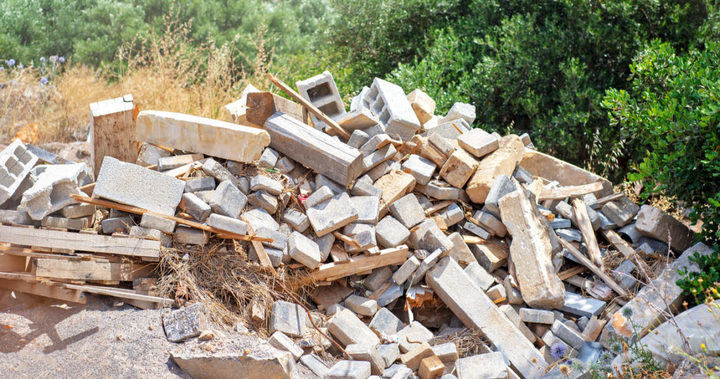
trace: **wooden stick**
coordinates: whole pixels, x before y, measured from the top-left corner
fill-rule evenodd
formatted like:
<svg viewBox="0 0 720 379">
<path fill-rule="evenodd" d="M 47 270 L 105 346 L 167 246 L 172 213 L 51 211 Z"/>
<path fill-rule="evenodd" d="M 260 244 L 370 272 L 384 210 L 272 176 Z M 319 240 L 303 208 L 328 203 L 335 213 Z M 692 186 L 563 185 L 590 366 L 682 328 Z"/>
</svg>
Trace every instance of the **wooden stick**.
<svg viewBox="0 0 720 379">
<path fill-rule="evenodd" d="M 484 239 L 476 236 L 464 235 L 463 236 L 464 242 L 468 244 L 486 244 L 487 240 Z"/>
<path fill-rule="evenodd" d="M 428 216 L 434 213 L 447 207 L 453 203 L 453 201 L 447 200 L 439 202 L 433 205 L 425 211 L 425 215 Z"/>
<path fill-rule="evenodd" d="M 566 249 L 583 265 L 592 271 L 596 275 L 602 279 L 608 286 L 622 296 L 627 298 L 628 294 L 627 291 L 621 287 L 608 275 L 595 265 L 577 249 L 574 246 L 564 239 L 558 236 L 559 241 L 563 246 Z"/>
<path fill-rule="evenodd" d="M 553 188 L 543 188 L 537 201 L 564 199 L 570 197 L 575 197 L 599 191 L 603 189 L 602 183 L 597 182 L 587 184 L 574 186 L 569 186 Z"/>
<path fill-rule="evenodd" d="M 382 251 L 378 255 L 370 256 L 365 255 L 357 257 L 351 257 L 348 262 L 338 263 L 329 263 L 321 265 L 318 269 L 310 274 L 310 279 L 314 281 L 334 280 L 349 276 L 357 273 L 366 271 L 381 267 L 400 264 L 404 262 L 407 258 L 408 247 L 405 245 L 401 245 L 395 248 L 386 249 Z"/>
<path fill-rule="evenodd" d="M 246 241 L 252 241 L 273 242 L 273 239 L 254 235 L 242 235 L 218 229 L 207 225 L 177 217 L 165 215 L 137 207 L 125 205 L 105 200 L 92 198 L 75 194 L 69 195 L 77 201 L 94 205 L 118 210 L 129 213 L 138 214 L 138 215 L 147 214 L 172 220 L 179 224 L 202 230 L 220 235 L 224 238 L 241 240 Z"/>
<path fill-rule="evenodd" d="M 277 273 L 273 266 L 265 249 L 261 242 L 252 239 L 251 243 L 255 251 L 261 266 L 267 269 L 273 273 L 273 275 L 277 275 Z M 247 227 L 250 232 L 254 234 L 254 230 L 248 221 L 243 216 L 243 221 L 247 222 Z"/>
<path fill-rule="evenodd" d="M 602 234 L 608 242 L 610 242 L 624 257 L 629 259 L 637 253 L 628 242 L 623 239 L 613 230 L 605 230 L 601 232 Z"/>
<path fill-rule="evenodd" d="M 568 279 L 569 278 L 580 273 L 584 272 L 587 268 L 583 266 L 577 266 L 572 268 L 571 268 L 558 273 L 558 277 L 562 280 Z"/>
<path fill-rule="evenodd" d="M 602 269 L 604 270 L 604 264 L 602 260 L 602 256 L 597 241 L 594 230 L 591 224 L 585 203 L 579 199 L 574 199 L 573 204 L 576 222 L 582 234 L 584 240 L 586 244 L 589 255 L 592 261 Z"/>
<path fill-rule="evenodd" d="M 272 74 L 268 73 L 269 79 L 279 88 L 296 101 L 308 109 L 309 112 L 313 114 L 326 124 L 332 129 L 346 139 L 346 140 L 350 138 L 350 134 L 346 131 L 338 124 L 310 102 L 304 98 L 290 87 Z"/>
<path fill-rule="evenodd" d="M 361 248 L 361 247 L 357 241 L 350 237 L 340 233 L 334 230 L 333 234 L 337 239 L 355 248 Z"/>
<path fill-rule="evenodd" d="M 623 193 L 614 193 L 614 194 L 606 196 L 597 200 L 597 202 L 598 206 L 602 206 L 608 202 L 612 201 L 617 200 L 625 196 Z"/>
</svg>

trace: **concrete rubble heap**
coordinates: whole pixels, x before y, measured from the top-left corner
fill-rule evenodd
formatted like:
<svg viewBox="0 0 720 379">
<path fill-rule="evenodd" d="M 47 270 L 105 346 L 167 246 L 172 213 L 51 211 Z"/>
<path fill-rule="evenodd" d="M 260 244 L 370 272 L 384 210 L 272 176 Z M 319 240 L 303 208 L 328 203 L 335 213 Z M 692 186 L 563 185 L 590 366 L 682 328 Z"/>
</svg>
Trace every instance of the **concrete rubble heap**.
<svg viewBox="0 0 720 379">
<path fill-rule="evenodd" d="M 50 164 L 47 153 L 15 141 L 0 153 L 0 287 L 73 302 L 85 302 L 84 293 L 115 296 L 142 308 L 170 306 L 174 301 L 156 296 L 154 271 L 163 248 L 204 245 L 214 238 L 233 239 L 245 244 L 251 260 L 269 270 L 309 271 L 307 284 L 315 283 L 310 320 L 304 306 L 280 300 L 269 306 L 270 344 L 318 375 L 333 378 L 366 378 L 372 375 L 396 378 L 534 377 L 557 374 L 552 362 L 573 357 L 607 339 L 627 332 L 620 307 L 641 307 L 628 297 L 637 290 L 661 309 L 645 310 L 643 335 L 663 321 L 664 305 L 677 303 L 680 294 L 672 271 L 659 274 L 653 290 L 639 288 L 644 281 L 641 254 L 667 253 L 668 245 L 688 267 L 686 248 L 709 255 L 706 246 L 691 246 L 692 231 L 663 211 L 645 204 L 641 209 L 601 177 L 535 150 L 528 136 L 504 135 L 471 128 L 476 113 L 473 105 L 456 103 L 446 115 L 437 114 L 435 101 L 419 89 L 407 94 L 397 85 L 378 78 L 353 99 L 347 111 L 330 72 L 297 83 L 296 103 L 249 86 L 241 99 L 227 106 L 229 122 L 161 111 L 143 110 L 135 119 L 125 115 L 134 108 L 126 102 L 105 102 L 105 118 L 117 115 L 116 127 L 133 131 L 139 150 L 136 161 L 123 161 L 117 142 L 103 139 L 98 129 L 92 142 L 98 168 L 80 164 Z M 204 319 L 197 309 L 165 316 L 168 337 L 178 341 L 199 336 Z M 479 330 L 486 340 L 485 354 L 467 355 L 451 340 L 437 338 L 466 329 Z M 319 336 L 316 327 L 345 350 L 328 343 L 309 343 L 309 336 Z M 318 349 L 335 353 L 337 362 L 323 362 Z M 565 347 L 564 357 L 556 355 L 554 345 Z"/>
</svg>

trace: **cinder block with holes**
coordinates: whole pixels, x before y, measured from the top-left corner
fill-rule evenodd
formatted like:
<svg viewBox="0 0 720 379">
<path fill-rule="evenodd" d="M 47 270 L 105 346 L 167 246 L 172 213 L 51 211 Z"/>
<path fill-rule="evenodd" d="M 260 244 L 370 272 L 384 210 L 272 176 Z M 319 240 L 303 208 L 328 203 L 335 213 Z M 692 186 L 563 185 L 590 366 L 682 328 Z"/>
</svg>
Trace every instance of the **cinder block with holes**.
<svg viewBox="0 0 720 379">
<path fill-rule="evenodd" d="M 0 152 L 0 206 L 13 195 L 30 171 L 38 161 L 38 157 L 26 149 L 23 143 L 19 140 L 15 140 L 8 146 Z"/>
<path fill-rule="evenodd" d="M 296 82 L 297 87 L 301 96 L 308 100 L 315 106 L 332 119 L 335 120 L 346 113 L 345 107 L 331 72 L 325 71 L 323 73 L 315 76 L 308 79 Z M 325 127 L 325 123 L 321 121 L 315 116 L 311 115 L 313 123 L 317 129 L 321 129 Z"/>
<path fill-rule="evenodd" d="M 420 127 L 420 123 L 415 113 L 402 88 L 397 85 L 378 78 L 375 78 L 369 90 L 365 94 L 361 102 L 363 105 L 367 105 L 378 118 L 381 124 L 385 126 L 386 133 L 392 136 L 398 136 L 403 140 L 410 140 Z"/>
</svg>

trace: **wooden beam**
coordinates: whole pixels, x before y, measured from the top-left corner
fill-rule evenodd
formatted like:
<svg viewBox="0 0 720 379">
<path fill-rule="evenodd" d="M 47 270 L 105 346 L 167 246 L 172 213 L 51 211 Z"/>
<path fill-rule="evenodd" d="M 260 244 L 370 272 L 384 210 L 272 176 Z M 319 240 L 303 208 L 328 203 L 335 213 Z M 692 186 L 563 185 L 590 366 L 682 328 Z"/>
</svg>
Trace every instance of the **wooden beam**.
<svg viewBox="0 0 720 379">
<path fill-rule="evenodd" d="M 79 280 L 125 281 L 131 281 L 137 278 L 148 276 L 153 269 L 155 265 L 128 263 L 118 263 L 87 261 L 74 261 L 39 258 L 34 260 L 36 268 L 35 275 L 39 277 Z"/>
<path fill-rule="evenodd" d="M 0 254 L 6 255 L 27 257 L 34 258 L 60 259 L 73 260 L 80 260 L 84 258 L 76 255 L 67 255 L 55 253 L 40 252 L 29 248 L 25 248 L 14 246 L 10 246 L 0 245 Z"/>
<path fill-rule="evenodd" d="M 235 239 L 247 241 L 254 241 L 273 242 L 271 238 L 260 237 L 255 235 L 242 235 L 214 228 L 204 224 L 174 216 L 170 216 L 154 212 L 141 208 L 122 204 L 110 201 L 104 200 L 73 194 L 69 195 L 74 199 L 81 202 L 118 210 L 139 215 L 147 214 L 172 220 L 179 224 L 217 234 L 217 235 L 227 239 Z"/>
<path fill-rule="evenodd" d="M 385 266 L 402 264 L 407 258 L 408 248 L 405 244 L 397 247 L 383 250 L 377 255 L 370 256 L 365 255 L 349 258 L 347 262 L 339 263 L 329 263 L 322 265 L 315 271 L 310 274 L 311 281 L 321 281 L 326 280 L 330 281 L 353 275 L 354 274 Z"/>
<path fill-rule="evenodd" d="M 580 230 L 584 240 L 591 260 L 602 269 L 604 270 L 604 265 L 594 230 L 591 224 L 585 203 L 580 199 L 573 199 L 573 205 L 575 213 L 575 220 Z"/>
<path fill-rule="evenodd" d="M 558 273 L 558 277 L 562 280 L 564 280 L 571 277 L 583 272 L 587 270 L 587 268 L 583 266 L 577 266 L 572 268 L 562 271 Z"/>
<path fill-rule="evenodd" d="M 171 299 L 148 295 L 139 294 L 132 290 L 126 290 L 122 289 L 98 286 L 85 285 L 65 284 L 66 288 L 84 292 L 115 297 L 128 299 L 160 303 L 166 306 L 173 306 L 174 301 Z"/>
<path fill-rule="evenodd" d="M 326 124 L 346 140 L 350 139 L 350 134 L 343 129 L 340 125 L 307 100 L 279 79 L 269 72 L 268 77 L 274 84 L 288 95 L 307 109 L 311 113 Z"/>
<path fill-rule="evenodd" d="M 0 288 L 50 298 L 68 302 L 84 304 L 86 303 L 86 296 L 80 291 L 66 288 L 61 284 L 37 282 L 32 282 L 16 279 L 10 279 L 0 278 Z"/>
<path fill-rule="evenodd" d="M 90 104 L 92 137 L 92 154 L 95 178 L 98 174 L 104 157 L 110 156 L 126 162 L 135 163 L 138 155 L 135 131 L 135 120 L 138 110 L 134 104 L 132 94 L 121 97 L 98 102 Z"/>
<path fill-rule="evenodd" d="M 285 113 L 303 123 L 305 123 L 307 112 L 302 106 L 292 101 L 270 92 L 257 92 L 247 94 L 247 107 L 246 118 L 249 122 L 260 126 L 264 125 L 265 121 L 276 112 L 280 112 Z"/>
<path fill-rule="evenodd" d="M 564 239 L 558 236 L 559 241 L 563 246 L 566 249 L 583 265 L 589 269 L 602 280 L 612 289 L 622 296 L 627 298 L 628 294 L 626 290 L 621 287 L 608 275 L 601 269 L 595 265 L 586 257 L 574 246 Z"/>
<path fill-rule="evenodd" d="M 161 246 L 160 241 L 150 240 L 131 237 L 116 237 L 110 236 L 78 233 L 41 229 L 36 229 L 8 226 L 0 226 L 0 242 L 4 242 L 24 246 L 35 246 L 49 248 L 71 249 L 78 251 L 87 251 L 101 253 L 122 255 L 141 258 L 145 260 L 158 261 Z"/>
<path fill-rule="evenodd" d="M 588 184 L 572 186 L 568 186 L 553 188 L 543 188 L 538 200 L 538 201 L 551 200 L 556 200 L 579 196 L 600 191 L 603 189 L 603 185 L 600 181 Z"/>
</svg>

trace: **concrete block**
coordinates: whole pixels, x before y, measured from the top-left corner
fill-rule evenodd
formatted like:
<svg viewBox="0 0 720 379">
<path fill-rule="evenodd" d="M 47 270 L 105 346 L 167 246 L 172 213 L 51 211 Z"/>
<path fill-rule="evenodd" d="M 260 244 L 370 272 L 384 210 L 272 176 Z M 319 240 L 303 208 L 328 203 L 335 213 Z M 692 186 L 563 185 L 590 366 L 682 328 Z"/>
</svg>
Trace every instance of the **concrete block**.
<svg viewBox="0 0 720 379">
<path fill-rule="evenodd" d="M 250 187 L 251 191 L 258 191 L 263 190 L 271 194 L 276 196 L 281 194 L 283 190 L 283 185 L 278 181 L 271 178 L 267 176 L 261 175 L 257 175 L 251 178 Z"/>
<path fill-rule="evenodd" d="M 247 196 L 248 204 L 249 202 L 252 206 L 261 208 L 272 214 L 276 213 L 278 208 L 278 199 L 274 196 L 270 194 L 263 190 L 261 190 L 250 194 Z"/>
<path fill-rule="evenodd" d="M 511 275 L 505 277 L 502 283 L 505 289 L 507 300 L 509 304 L 517 305 L 523 303 L 522 295 L 518 289 L 517 290 L 517 285 L 515 281 Z"/>
<path fill-rule="evenodd" d="M 310 225 L 308 217 L 302 212 L 292 208 L 287 208 L 283 213 L 281 217 L 283 221 L 287 223 L 291 226 L 298 232 L 303 233 Z"/>
<path fill-rule="evenodd" d="M 67 206 L 79 203 L 69 196 L 73 194 L 84 195 L 79 189 L 79 185 L 88 174 L 87 166 L 83 163 L 74 164 L 39 166 L 34 169 L 35 177 L 35 181 L 30 188 L 24 191 L 18 210 L 27 212 L 30 217 L 36 220 L 40 220 L 46 216 Z"/>
<path fill-rule="evenodd" d="M 396 219 L 407 228 L 410 229 L 424 220 L 425 220 L 425 212 L 414 194 L 408 194 L 397 200 L 389 206 L 389 210 L 393 217 Z"/>
<path fill-rule="evenodd" d="M 371 366 L 370 362 L 364 361 L 341 360 L 334 364 L 327 372 L 324 378 L 327 379 L 366 379 L 370 377 L 371 373 Z"/>
<path fill-rule="evenodd" d="M 525 151 L 524 146 L 519 138 L 514 135 L 509 135 L 501 139 L 499 148 L 486 156 L 481 161 L 478 169 L 468 183 L 466 190 L 467 194 L 474 203 L 485 203 L 488 195 L 494 183 L 497 176 L 502 175 L 511 176 L 515 170 L 517 164 L 521 161 Z"/>
<path fill-rule="evenodd" d="M 342 233 L 355 241 L 356 245 L 350 245 L 346 243 L 344 245 L 346 252 L 350 254 L 369 250 L 377 246 L 377 241 L 375 235 L 375 229 L 372 225 L 354 222 L 344 227 Z"/>
<path fill-rule="evenodd" d="M 535 335 L 527 326 L 521 319 L 519 315 L 513 306 L 509 304 L 502 304 L 498 308 L 510 321 L 525 337 L 529 342 L 534 343 L 537 339 Z"/>
<path fill-rule="evenodd" d="M 468 181 L 475 171 L 478 166 L 478 161 L 475 159 L 463 149 L 458 149 L 450 155 L 440 171 L 440 176 L 453 186 L 460 188 L 464 187 L 466 182 Z"/>
<path fill-rule="evenodd" d="M 571 228 L 571 222 L 569 219 L 565 219 L 560 217 L 555 217 L 551 222 L 550 220 L 550 225 L 553 229 L 557 230 L 558 229 L 566 229 Z"/>
<path fill-rule="evenodd" d="M 370 346 L 363 344 L 353 344 L 348 346 L 344 349 L 353 360 L 369 362 L 371 365 L 371 373 L 374 375 L 381 375 L 385 367 L 385 361 L 375 346 Z"/>
<path fill-rule="evenodd" d="M 257 236 L 273 239 L 272 242 L 262 242 L 263 245 L 271 247 L 280 250 L 285 250 L 288 245 L 288 236 L 282 232 L 277 230 L 272 229 L 265 227 L 261 227 L 255 230 Z"/>
<path fill-rule="evenodd" d="M 435 355 L 444 363 L 451 362 L 455 362 L 459 357 L 458 353 L 457 348 L 454 342 L 448 342 L 438 345 L 432 346 L 432 350 Z"/>
<path fill-rule="evenodd" d="M 270 147 L 266 147 L 263 152 L 256 164 L 258 168 L 263 168 L 270 169 L 275 167 L 279 158 L 279 153 L 271 148 Z"/>
<path fill-rule="evenodd" d="M 306 266 L 312 269 L 319 267 L 321 260 L 321 255 L 317 243 L 298 232 L 294 231 L 288 239 L 288 243 L 289 253 L 292 258 Z"/>
<path fill-rule="evenodd" d="M 459 136 L 457 140 L 459 145 L 468 152 L 477 158 L 481 158 L 498 149 L 499 147 L 499 139 L 495 136 L 484 131 L 484 130 L 475 128 Z"/>
<path fill-rule="evenodd" d="M 47 216 L 41 220 L 41 225 L 44 227 L 59 228 L 78 231 L 87 228 L 89 224 L 89 218 L 80 218 L 72 219 L 68 218 L 60 217 Z"/>
<path fill-rule="evenodd" d="M 378 352 L 383 359 L 386 367 L 390 366 L 398 359 L 400 355 L 399 348 L 397 343 L 389 343 L 387 344 L 382 344 L 377 346 Z"/>
<path fill-rule="evenodd" d="M 367 133 L 361 130 L 354 130 L 351 135 L 347 143 L 350 146 L 358 149 L 366 143 L 370 138 Z"/>
<path fill-rule="evenodd" d="M 418 184 L 426 185 L 432 177 L 437 166 L 431 161 L 425 158 L 415 154 L 411 154 L 402 164 L 403 171 L 407 172 L 414 176 Z"/>
<path fill-rule="evenodd" d="M 599 315 L 605 307 L 606 303 L 603 301 L 589 297 L 585 297 L 578 294 L 566 291 L 564 305 L 560 308 L 560 311 L 577 316 L 581 316 L 590 317 Z"/>
<path fill-rule="evenodd" d="M 378 221 L 380 206 L 380 196 L 353 196 L 349 199 L 358 214 L 357 222 L 376 224 Z"/>
<path fill-rule="evenodd" d="M 178 225 L 175 230 L 173 234 L 173 238 L 175 242 L 182 244 L 188 244 L 205 245 L 209 240 L 209 233 L 201 230 L 195 229 L 181 225 Z"/>
<path fill-rule="evenodd" d="M 164 330 L 168 341 L 173 342 L 182 342 L 190 338 L 199 336 L 202 331 L 206 329 L 207 325 L 207 319 L 205 313 L 205 306 L 201 303 L 194 303 L 194 304 L 163 314 L 162 318 Z"/>
<path fill-rule="evenodd" d="M 307 354 L 300 357 L 300 362 L 307 367 L 316 375 L 321 378 L 324 378 L 327 373 L 329 369 L 321 359 L 317 355 L 313 354 Z"/>
<path fill-rule="evenodd" d="M 579 230 L 575 229 L 556 229 L 555 231 L 558 236 L 568 241 L 573 242 L 582 242 L 582 234 Z"/>
<path fill-rule="evenodd" d="M 421 379 L 433 379 L 439 377 L 443 373 L 445 369 L 445 365 L 443 363 L 438 357 L 433 355 L 434 356 L 427 357 L 422 360 L 419 366 L 418 373 Z"/>
<path fill-rule="evenodd" d="M 341 310 L 334 315 L 327 323 L 328 331 L 344 345 L 357 344 L 364 344 L 372 346 L 378 345 L 380 341 L 373 331 L 369 328 L 349 310 Z"/>
<path fill-rule="evenodd" d="M 435 133 L 428 136 L 428 140 L 432 146 L 438 150 L 443 155 L 447 157 L 451 155 L 457 148 L 457 145 L 450 142 L 450 139 L 446 138 L 439 134 Z"/>
<path fill-rule="evenodd" d="M 390 311 L 387 308 L 381 307 L 375 314 L 369 325 L 370 329 L 376 332 L 380 336 L 384 335 L 389 336 L 397 334 L 400 330 L 404 328 L 403 322 Z"/>
<path fill-rule="evenodd" d="M 214 159 L 210 158 L 205 161 L 201 167 L 203 171 L 208 175 L 215 178 L 218 182 L 229 181 L 236 187 L 240 189 L 240 184 L 237 178 L 229 171 Z M 248 193 L 245 190 L 244 193 Z"/>
<path fill-rule="evenodd" d="M 128 234 L 131 236 L 141 238 L 147 239 L 156 240 L 161 242 L 161 246 L 168 248 L 172 247 L 172 242 L 173 240 L 171 235 L 166 234 L 159 230 L 155 229 L 146 228 L 139 226 L 131 226 Z"/>
<path fill-rule="evenodd" d="M 137 140 L 175 148 L 182 150 L 211 155 L 217 157 L 245 163 L 252 162 L 259 158 L 263 150 L 270 142 L 270 136 L 266 130 L 191 115 L 160 111 L 141 111 L 136 120 L 136 132 Z"/>
<path fill-rule="evenodd" d="M 131 217 L 112 217 L 106 219 L 101 222 L 102 230 L 103 234 L 109 235 L 115 233 L 128 233 L 129 229 L 135 223 Z"/>
<path fill-rule="evenodd" d="M 375 291 L 381 288 L 391 277 L 393 273 L 389 266 L 374 269 L 371 274 L 366 277 L 363 281 L 363 286 L 371 291 Z"/>
<path fill-rule="evenodd" d="M 31 170 L 38 161 L 38 157 L 26 149 L 23 143 L 18 139 L 11 143 L 0 152 L 0 206 L 13 196 Z"/>
<path fill-rule="evenodd" d="M 398 170 L 393 170 L 376 180 L 373 185 L 382 191 L 381 204 L 381 217 L 386 214 L 387 207 L 401 197 L 409 193 L 414 189 L 416 182 L 415 178 L 411 175 Z"/>
<path fill-rule="evenodd" d="M 674 251 L 683 251 L 689 248 L 694 240 L 694 233 L 688 227 L 665 212 L 657 208 L 647 205 L 643 205 L 637 215 L 637 220 L 634 227 L 643 235 L 669 244 Z"/>
<path fill-rule="evenodd" d="M 335 121 L 348 132 L 352 132 L 356 130 L 366 130 L 374 126 L 379 124 L 379 121 L 375 115 L 368 109 L 363 109 L 359 110 L 354 110 L 341 116 Z M 328 126 L 324 129 L 330 134 L 334 133 Z"/>
<path fill-rule="evenodd" d="M 464 217 L 465 215 L 463 209 L 456 203 L 452 203 L 444 210 L 443 210 L 441 214 L 446 225 L 449 227 L 458 223 L 465 219 Z"/>
<path fill-rule="evenodd" d="M 327 234 L 321 237 L 316 237 L 316 242 L 319 247 L 321 255 L 321 262 L 325 262 L 327 259 L 335 241 L 335 236 L 332 234 Z"/>
<path fill-rule="evenodd" d="M 268 343 L 274 347 L 281 350 L 290 352 L 295 360 L 298 360 L 303 354 L 303 350 L 291 339 L 286 335 L 279 331 L 275 331 L 268 340 Z"/>
<path fill-rule="evenodd" d="M 434 337 L 433 333 L 417 321 L 414 321 L 402 329 L 397 333 L 399 346 L 401 352 L 406 353 L 421 345 L 430 341 Z"/>
<path fill-rule="evenodd" d="M 382 191 L 373 185 L 372 180 L 368 182 L 361 180 L 357 180 L 352 188 L 350 192 L 352 196 L 373 196 L 382 197 Z M 370 179 L 367 175 L 363 177 Z"/>
<path fill-rule="evenodd" d="M 491 286 L 495 283 L 495 278 L 491 275 L 483 268 L 476 262 L 472 262 L 465 267 L 464 271 L 465 273 L 477 287 L 483 291 L 486 291 Z"/>
<path fill-rule="evenodd" d="M 426 358 L 434 355 L 430 346 L 427 342 L 423 342 L 419 344 L 415 344 L 411 350 L 407 352 L 400 356 L 401 363 L 405 364 L 409 368 L 414 370 L 418 369 L 422 360 Z"/>
<path fill-rule="evenodd" d="M 377 302 L 380 307 L 384 307 L 389 305 L 399 298 L 404 295 L 404 289 L 402 286 L 392 283 L 389 288 L 378 297 Z"/>
<path fill-rule="evenodd" d="M 394 157 L 397 152 L 396 148 L 392 144 L 388 144 L 380 149 L 370 153 L 365 156 L 362 161 L 363 171 L 367 171 L 370 170 L 383 162 L 387 161 Z"/>
<path fill-rule="evenodd" d="M 279 331 L 291 337 L 301 337 L 305 332 L 308 321 L 308 317 L 306 312 L 300 305 L 282 300 L 278 300 L 274 302 L 271 313 L 270 324 L 270 332 L 273 333 Z"/>
<path fill-rule="evenodd" d="M 564 324 L 559 320 L 555 320 L 552 325 L 551 330 L 553 334 L 565 342 L 569 345 L 576 350 L 579 350 L 585 342 L 581 334 L 572 329 Z"/>
<path fill-rule="evenodd" d="M 484 229 L 490 231 L 494 235 L 500 237 L 505 237 L 507 230 L 505 225 L 497 218 L 489 212 L 480 210 L 473 215 L 473 219 L 477 220 Z"/>
<path fill-rule="evenodd" d="M 403 284 L 407 279 L 409 279 L 416 270 L 420 265 L 420 260 L 413 256 L 405 261 L 397 271 L 393 274 L 392 278 L 395 283 L 399 285 Z"/>
<path fill-rule="evenodd" d="M 461 134 L 468 133 L 472 129 L 469 123 L 463 119 L 457 119 L 447 122 L 442 119 L 438 119 L 438 125 L 430 129 L 425 129 L 427 130 L 426 135 L 429 136 L 433 134 L 437 134 L 445 138 L 451 139 L 453 140 L 458 138 Z"/>
<path fill-rule="evenodd" d="M 534 180 L 533 176 L 525 169 L 521 166 L 517 166 L 515 172 L 513 173 L 513 177 L 521 183 L 527 184 L 531 184 Z"/>
<path fill-rule="evenodd" d="M 373 316 L 378 310 L 378 306 L 376 300 L 368 299 L 368 298 L 356 295 L 353 294 L 346 298 L 344 302 L 345 306 L 357 314 L 364 316 Z"/>
<path fill-rule="evenodd" d="M 505 174 L 501 174 L 496 177 L 485 200 L 484 208 L 495 216 L 500 217 L 499 201 L 504 196 L 519 189 L 519 185 L 515 181 L 511 180 L 509 176 Z"/>
<path fill-rule="evenodd" d="M 432 198 L 439 200 L 460 200 L 463 194 L 463 190 L 452 186 L 445 182 L 440 180 L 432 180 L 426 185 L 417 185 L 416 190 Z"/>
<path fill-rule="evenodd" d="M 506 265 L 508 254 L 508 249 L 505 245 L 494 242 L 485 245 L 471 244 L 470 246 L 471 250 L 480 265 L 489 272 L 492 272 L 501 267 Z"/>
<path fill-rule="evenodd" d="M 420 123 L 420 124 L 424 124 L 428 121 L 433 117 L 436 105 L 435 101 L 428 95 L 420 89 L 415 89 L 407 95 L 407 99 Z"/>
<path fill-rule="evenodd" d="M 474 105 L 459 102 L 455 102 L 444 118 L 439 121 L 439 123 L 444 123 L 453 121 L 458 119 L 462 119 L 471 125 L 474 121 L 476 116 L 475 107 Z"/>
<path fill-rule="evenodd" d="M 166 171 L 186 165 L 195 162 L 204 158 L 203 154 L 184 154 L 186 155 L 181 155 L 162 157 L 158 159 L 157 168 L 158 171 Z"/>
<path fill-rule="evenodd" d="M 204 222 L 211 213 L 211 208 L 208 204 L 203 201 L 198 197 L 192 193 L 186 193 L 182 195 L 182 199 L 179 205 L 182 210 L 186 213 L 193 217 L 196 221 Z"/>
<path fill-rule="evenodd" d="M 509 377 L 509 371 L 502 352 L 493 352 L 491 353 L 481 354 L 459 359 L 455 365 L 456 370 L 459 378 L 491 378 L 496 379 Z"/>
<path fill-rule="evenodd" d="M 148 228 L 156 229 L 166 233 L 173 233 L 176 223 L 174 220 L 169 219 L 157 216 L 145 212 L 141 218 L 140 226 Z"/>
<path fill-rule="evenodd" d="M 346 193 L 342 193 L 321 204 L 308 208 L 306 213 L 315 232 L 319 237 L 332 232 L 339 229 L 357 220 L 358 214 L 352 205 L 349 197 Z"/>
<path fill-rule="evenodd" d="M 323 186 L 315 188 L 317 189 L 304 201 L 304 205 L 306 209 L 308 209 L 325 202 L 331 199 L 335 195 L 331 189 L 327 186 Z M 338 192 L 339 194 L 343 192 Z"/>
<path fill-rule="evenodd" d="M 94 215 L 96 210 L 95 206 L 90 204 L 75 204 L 64 207 L 61 211 L 61 214 L 66 218 L 80 218 Z"/>
<path fill-rule="evenodd" d="M 220 183 L 215 190 L 210 200 L 209 204 L 213 212 L 230 217 L 237 218 L 247 203 L 247 197 L 235 186 L 228 180 Z"/>
<path fill-rule="evenodd" d="M 214 190 L 216 186 L 215 178 L 211 177 L 201 177 L 199 178 L 195 178 L 185 181 L 185 192 L 189 192 L 192 193 L 200 191 L 207 191 Z"/>
<path fill-rule="evenodd" d="M 519 313 L 521 320 L 525 322 L 541 324 L 545 324 L 552 325 L 555 320 L 555 314 L 551 311 L 538 309 L 526 308 L 520 308 Z"/>
<path fill-rule="evenodd" d="M 0 210 L 0 223 L 6 224 L 17 225 L 38 225 L 41 224 L 37 221 L 32 219 L 25 211 L 7 210 Z"/>
<path fill-rule="evenodd" d="M 285 174 L 289 174 L 291 172 L 297 167 L 295 162 L 291 159 L 287 157 L 281 157 L 277 162 L 275 166 L 278 171 Z"/>
<path fill-rule="evenodd" d="M 381 124 L 385 127 L 386 133 L 399 136 L 403 140 L 410 140 L 420 127 L 420 123 L 410 103 L 401 87 L 381 79 L 375 78 L 370 88 L 366 93 L 362 100 L 378 118 Z"/>
<path fill-rule="evenodd" d="M 247 232 L 247 228 L 248 224 L 243 221 L 223 215 L 212 213 L 207 219 L 207 224 L 212 227 L 222 230 L 227 231 L 238 234 L 245 235 Z"/>
<path fill-rule="evenodd" d="M 636 266 L 631 260 L 625 260 L 617 267 L 612 272 L 613 276 L 620 286 L 626 289 L 629 289 L 637 283 L 637 280 L 633 277 L 632 272 L 636 270 Z"/>
<path fill-rule="evenodd" d="M 146 209 L 158 213 L 171 216 L 175 214 L 175 209 L 180 202 L 184 191 L 184 182 L 173 177 L 132 164 L 119 161 L 111 157 L 105 157 L 94 189 L 94 196 L 102 197 L 114 201 Z"/>
<path fill-rule="evenodd" d="M 463 225 L 463 229 L 481 238 L 486 240 L 491 238 L 492 234 L 483 228 L 469 221 L 466 221 Z"/>
<path fill-rule="evenodd" d="M 452 243 L 442 230 L 441 231 L 434 219 L 427 219 L 412 230 L 408 244 L 411 248 L 417 249 L 421 249 L 429 251 L 434 251 L 438 249 L 444 252 L 450 251 L 453 248 Z"/>
<path fill-rule="evenodd" d="M 280 226 L 275 220 L 268 212 L 263 209 L 259 208 L 254 208 L 243 213 L 240 217 L 240 219 L 245 221 L 252 226 L 253 230 L 257 231 L 258 230 L 263 227 L 274 230 L 278 230 Z"/>
<path fill-rule="evenodd" d="M 324 71 L 323 73 L 301 81 L 296 82 L 299 94 L 311 103 L 329 117 L 336 121 L 347 112 L 332 75 L 329 71 Z M 311 114 L 312 121 L 316 128 L 326 127 L 325 123 L 320 120 L 315 116 Z"/>
</svg>

